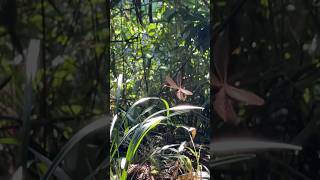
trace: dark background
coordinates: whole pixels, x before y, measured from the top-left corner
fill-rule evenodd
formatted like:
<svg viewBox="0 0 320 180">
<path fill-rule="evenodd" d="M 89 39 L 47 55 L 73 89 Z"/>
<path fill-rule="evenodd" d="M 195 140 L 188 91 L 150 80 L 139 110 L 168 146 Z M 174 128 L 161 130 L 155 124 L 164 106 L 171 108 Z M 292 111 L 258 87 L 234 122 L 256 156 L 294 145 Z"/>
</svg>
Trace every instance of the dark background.
<svg viewBox="0 0 320 180">
<path fill-rule="evenodd" d="M 104 148 L 106 144 L 106 132 L 103 128 L 104 134 L 101 134 L 101 129 L 91 134 L 88 130 L 80 136 L 87 136 L 85 139 L 70 140 L 77 143 L 68 146 L 69 151 L 66 155 L 58 154 L 73 135 L 86 125 L 92 122 L 97 118 L 104 118 L 109 107 L 107 102 L 107 72 L 106 67 L 108 60 L 108 5 L 108 1 L 99 0 L 85 1 L 39 0 L 35 1 L 27 0 L 1 0 L 0 5 L 0 116 L 0 180 L 20 175 L 19 167 L 24 167 L 25 179 L 40 179 L 47 171 L 51 163 L 64 161 L 63 168 L 68 175 L 70 179 L 82 179 L 92 173 L 103 160 L 107 158 Z M 31 53 L 36 58 L 28 58 Z M 32 47 L 28 43 L 35 42 Z M 31 64 L 31 69 L 27 68 L 28 64 Z M 57 160 L 60 156 L 63 160 Z"/>
<path fill-rule="evenodd" d="M 254 160 L 213 168 L 213 176 L 217 179 L 319 179 L 319 167 L 320 162 L 319 157 L 320 142 L 319 135 L 319 72 L 319 10 L 318 1 L 287 0 L 273 1 L 266 0 L 256 1 L 248 1 L 244 0 L 236 1 L 219 1 L 212 1 L 212 35 L 211 48 L 220 33 L 229 29 L 230 56 L 228 78 L 228 83 L 253 92 L 266 100 L 262 107 L 244 106 L 235 103 L 235 107 L 241 120 L 238 126 L 222 122 L 218 116 L 211 116 L 213 120 L 211 125 L 212 139 L 246 137 L 261 139 L 278 142 L 283 142 L 301 145 L 304 149 L 299 153 L 284 151 L 271 151 L 259 152 Z M 237 48 L 241 49 L 239 53 L 231 55 L 232 51 Z M 211 66 L 214 74 L 215 69 Z"/>
</svg>

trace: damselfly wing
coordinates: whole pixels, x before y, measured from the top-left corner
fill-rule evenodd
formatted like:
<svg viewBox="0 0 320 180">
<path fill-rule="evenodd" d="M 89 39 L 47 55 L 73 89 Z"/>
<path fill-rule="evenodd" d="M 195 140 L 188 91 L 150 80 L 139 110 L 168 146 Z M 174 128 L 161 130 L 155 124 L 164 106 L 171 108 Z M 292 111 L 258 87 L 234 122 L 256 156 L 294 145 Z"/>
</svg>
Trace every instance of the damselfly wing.
<svg viewBox="0 0 320 180">
<path fill-rule="evenodd" d="M 238 120 L 237 116 L 234 109 L 232 100 L 236 100 L 241 102 L 247 105 L 264 105 L 264 100 L 255 94 L 248 91 L 244 90 L 231 86 L 227 82 L 227 73 L 229 58 L 229 41 L 227 32 L 224 32 L 224 34 L 218 38 L 214 48 L 214 63 L 218 77 L 214 76 L 213 83 L 214 88 L 218 89 L 218 91 L 215 95 L 214 108 L 217 114 L 226 122 L 237 122 Z"/>
</svg>

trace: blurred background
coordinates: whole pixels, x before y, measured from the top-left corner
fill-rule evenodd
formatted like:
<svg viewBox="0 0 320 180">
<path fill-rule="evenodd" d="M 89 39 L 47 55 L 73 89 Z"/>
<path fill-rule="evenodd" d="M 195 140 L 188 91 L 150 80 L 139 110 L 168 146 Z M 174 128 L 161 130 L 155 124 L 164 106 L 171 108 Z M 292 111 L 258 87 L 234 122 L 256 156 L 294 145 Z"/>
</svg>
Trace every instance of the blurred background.
<svg viewBox="0 0 320 180">
<path fill-rule="evenodd" d="M 106 11 L 107 5 L 106 1 L 98 0 L 78 1 L 74 0 L 64 1 L 59 1 L 44 0 L 40 1 L 18 0 L 2 0 L 0 6 L 0 112 L 0 179 L 22 174 L 19 167 L 24 167 L 24 179 L 38 179 L 43 176 L 68 140 L 82 127 L 105 114 L 106 110 L 106 71 L 104 70 L 107 59 L 107 15 Z M 60 168 L 60 178 L 81 179 L 90 174 L 106 156 L 102 153 L 98 159 L 99 152 L 105 145 L 105 136 L 91 137 L 91 140 L 84 140 L 68 147 L 70 151 L 69 155 L 58 156 L 63 158 L 63 173 Z"/>
<path fill-rule="evenodd" d="M 302 146 L 302 151 L 298 153 L 290 151 L 267 151 L 257 153 L 257 157 L 252 160 L 220 166 L 213 169 L 214 178 L 219 179 L 318 179 L 320 175 L 319 166 L 320 161 L 319 156 L 320 149 L 319 126 L 319 77 L 320 73 L 319 66 L 319 17 L 319 1 L 285 0 L 275 1 L 263 0 L 248 1 L 244 0 L 230 1 L 218 0 L 213 2 L 213 20 L 212 24 L 213 32 L 213 43 L 217 39 L 218 33 L 229 29 L 229 52 L 230 56 L 228 70 L 228 83 L 233 86 L 251 91 L 263 98 L 266 103 L 262 106 L 245 106 L 240 103 L 234 103 L 235 110 L 240 120 L 239 125 L 231 125 L 223 121 L 216 114 L 211 126 L 212 139 L 246 137 L 290 143 Z"/>
</svg>

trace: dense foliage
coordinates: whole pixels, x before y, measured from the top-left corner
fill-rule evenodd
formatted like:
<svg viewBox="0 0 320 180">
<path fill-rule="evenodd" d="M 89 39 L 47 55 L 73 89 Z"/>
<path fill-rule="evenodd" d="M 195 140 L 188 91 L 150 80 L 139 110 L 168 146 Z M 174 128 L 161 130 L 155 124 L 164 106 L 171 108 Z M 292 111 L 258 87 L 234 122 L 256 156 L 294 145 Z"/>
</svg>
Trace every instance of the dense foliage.
<svg viewBox="0 0 320 180">
<path fill-rule="evenodd" d="M 23 173 L 19 167 L 24 167 L 25 179 L 40 179 L 49 168 L 51 163 L 71 136 L 95 117 L 104 115 L 105 109 L 105 88 L 103 84 L 105 72 L 102 65 L 106 60 L 106 8 L 105 1 L 100 0 L 84 1 L 25 1 L 5 0 L 0 2 L 1 20 L 0 32 L 1 36 L 0 43 L 0 80 L 1 84 L 0 109 L 0 147 L 0 178 L 10 178 L 15 172 L 18 177 Z M 98 142 L 83 141 L 77 144 L 67 156 L 63 155 L 64 165 L 59 164 L 64 169 L 53 175 L 59 178 L 81 179 L 91 173 L 105 156 L 96 157 L 88 155 L 89 150 L 95 152 L 103 147 L 105 140 Z M 24 53 L 23 58 L 20 53 Z"/>
<path fill-rule="evenodd" d="M 152 96 L 158 96 L 165 91 L 163 87 L 166 75 L 170 75 L 175 79 L 178 72 L 182 72 L 185 79 L 183 83 L 189 89 L 195 90 L 194 95 L 191 99 L 196 104 L 200 105 L 205 103 L 208 96 L 208 78 L 209 56 L 208 52 L 209 44 L 209 36 L 208 31 L 209 23 L 208 19 L 209 11 L 208 7 L 204 3 L 196 1 L 166 1 L 152 2 L 143 4 L 139 11 L 141 14 L 142 22 L 138 21 L 135 11 L 135 5 L 130 1 L 123 1 L 111 10 L 112 19 L 111 24 L 111 31 L 112 35 L 111 44 L 111 69 L 112 79 L 116 79 L 120 73 L 124 75 L 124 88 L 123 97 L 129 100 L 137 99 L 141 97 Z M 148 11 L 150 3 L 152 3 L 152 12 Z"/>
<path fill-rule="evenodd" d="M 200 173 L 207 173 L 209 134 L 208 130 L 209 120 L 209 9 L 206 1 L 140 1 L 121 1 L 111 9 L 111 76 L 112 82 L 111 105 L 117 118 L 113 129 L 110 172 L 113 179 L 123 179 L 127 177 L 135 179 L 146 179 L 150 178 L 165 179 L 189 177 L 200 175 Z M 196 111 L 186 114 L 181 113 L 191 109 L 180 104 L 189 104 L 207 108 L 203 111 Z M 166 106 L 154 100 L 145 102 L 139 107 L 134 101 L 141 101 L 146 97 L 160 97 Z M 178 108 L 177 112 L 172 111 L 169 107 Z M 133 147 L 137 147 L 138 151 L 131 152 Z"/>
<path fill-rule="evenodd" d="M 99 179 L 110 178 L 114 180 L 138 179 L 209 179 L 276 179 L 319 179 L 319 151 L 320 147 L 319 120 L 319 67 L 320 62 L 319 33 L 319 1 L 289 0 L 274 1 L 270 0 L 214 0 L 115 0 L 61 1 L 43 0 L 34 2 L 29 0 L 1 0 L 0 8 L 0 179 Z M 106 130 L 110 125 L 110 135 Z"/>
</svg>

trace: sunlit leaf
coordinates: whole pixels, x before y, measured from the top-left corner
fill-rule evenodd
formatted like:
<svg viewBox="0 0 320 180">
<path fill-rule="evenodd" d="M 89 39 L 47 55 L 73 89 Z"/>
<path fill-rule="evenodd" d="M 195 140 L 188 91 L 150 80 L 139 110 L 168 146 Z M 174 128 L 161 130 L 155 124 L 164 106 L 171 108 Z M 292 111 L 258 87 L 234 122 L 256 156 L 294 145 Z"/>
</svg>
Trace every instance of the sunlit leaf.
<svg viewBox="0 0 320 180">
<path fill-rule="evenodd" d="M 216 142 L 212 142 L 210 145 L 211 152 L 214 153 L 230 153 L 248 151 L 254 151 L 270 149 L 283 149 L 299 151 L 303 148 L 300 146 L 283 143 L 274 142 L 266 141 L 252 139 L 236 138 L 238 139 L 221 140 Z"/>
</svg>

